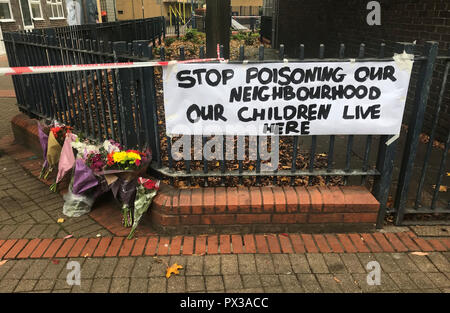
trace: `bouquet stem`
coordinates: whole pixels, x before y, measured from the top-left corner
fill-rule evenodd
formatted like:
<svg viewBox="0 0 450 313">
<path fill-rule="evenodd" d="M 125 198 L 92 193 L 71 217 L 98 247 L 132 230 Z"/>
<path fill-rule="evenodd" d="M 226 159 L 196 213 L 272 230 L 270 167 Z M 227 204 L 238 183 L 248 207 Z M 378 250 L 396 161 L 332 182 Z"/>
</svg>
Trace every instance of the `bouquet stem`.
<svg viewBox="0 0 450 313">
<path fill-rule="evenodd" d="M 132 225 L 132 219 L 131 212 L 130 208 L 126 205 L 124 205 L 122 209 L 122 213 L 123 217 L 122 218 L 122 223 L 124 227 L 131 227 Z"/>
<path fill-rule="evenodd" d="M 45 174 L 43 178 L 46 179 L 47 179 L 48 175 L 52 172 L 53 168 L 50 167 Z"/>
<path fill-rule="evenodd" d="M 57 192 L 57 183 L 56 182 L 54 183 L 50 186 L 50 190 L 53 192 Z"/>
<path fill-rule="evenodd" d="M 47 167 L 43 166 L 40 172 L 39 178 L 42 179 L 44 176 L 45 170 L 46 172 L 46 168 Z"/>
</svg>

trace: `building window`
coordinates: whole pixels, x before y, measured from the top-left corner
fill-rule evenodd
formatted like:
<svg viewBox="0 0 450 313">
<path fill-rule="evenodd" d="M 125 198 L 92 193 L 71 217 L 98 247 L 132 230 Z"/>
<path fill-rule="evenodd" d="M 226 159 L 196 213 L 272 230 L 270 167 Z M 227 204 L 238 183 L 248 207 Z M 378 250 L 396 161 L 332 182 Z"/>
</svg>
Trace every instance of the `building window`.
<svg viewBox="0 0 450 313">
<path fill-rule="evenodd" d="M 42 19 L 42 12 L 40 0 L 30 0 L 30 6 L 32 14 L 33 19 Z"/>
<path fill-rule="evenodd" d="M 13 18 L 11 8 L 10 0 L 0 0 L 0 20 L 12 20 Z"/>
<path fill-rule="evenodd" d="M 47 0 L 47 2 L 50 7 L 50 18 L 56 19 L 57 18 L 64 18 L 64 12 L 63 7 L 62 0 Z"/>
</svg>

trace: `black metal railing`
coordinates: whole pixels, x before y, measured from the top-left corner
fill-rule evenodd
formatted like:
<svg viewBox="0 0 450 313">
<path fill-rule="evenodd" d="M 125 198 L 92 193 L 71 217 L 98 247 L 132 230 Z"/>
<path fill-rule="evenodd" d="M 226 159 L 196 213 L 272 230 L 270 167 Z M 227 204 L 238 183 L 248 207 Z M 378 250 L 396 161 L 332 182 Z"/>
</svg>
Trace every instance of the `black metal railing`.
<svg viewBox="0 0 450 313">
<path fill-rule="evenodd" d="M 38 32 L 48 33 L 48 31 L 54 31 L 54 35 L 57 39 L 64 38 L 91 40 L 102 41 L 106 42 L 123 41 L 129 42 L 135 40 L 149 40 L 153 42 L 164 36 L 166 30 L 164 17 L 156 17 L 141 19 L 110 22 L 95 24 L 90 24 L 41 29 L 34 30 Z"/>
<path fill-rule="evenodd" d="M 205 185 L 221 184 L 226 186 L 271 184 L 280 185 L 364 185 L 371 189 L 381 205 L 378 226 L 383 224 L 393 172 L 397 141 L 390 142 L 393 136 L 280 136 L 280 166 L 274 171 L 261 171 L 264 161 L 259 158 L 261 146 L 260 137 L 232 138 L 244 140 L 248 155 L 256 152 L 257 160 L 206 160 L 201 152 L 200 159 L 188 160 L 173 160 L 172 146 L 177 137 L 166 136 L 161 71 L 158 67 L 147 67 L 114 70 L 87 70 L 72 72 L 14 76 L 13 81 L 20 110 L 33 117 L 56 119 L 75 128 L 90 138 L 96 140 L 113 139 L 130 148 L 150 147 L 153 152 L 152 171 L 172 183 L 176 180 L 184 180 L 186 184 Z M 158 55 L 160 60 L 166 60 L 164 46 L 153 51 L 149 40 L 108 42 L 101 40 L 79 39 L 47 30 L 42 32 L 5 33 L 4 38 L 10 66 L 105 63 L 123 61 L 145 61 L 153 59 Z M 418 108 L 414 118 L 418 119 L 427 97 L 434 63 L 436 47 L 430 44 L 423 54 L 415 57 L 415 67 L 419 67 L 420 74 L 414 93 Z M 345 44 L 339 46 L 339 59 L 325 59 L 325 45 L 320 45 L 317 59 L 304 59 L 305 45 L 299 45 L 298 55 L 288 62 L 355 62 L 345 55 Z M 393 60 L 386 56 L 384 43 L 380 46 L 377 58 L 365 58 L 365 45 L 361 43 L 356 60 L 361 61 Z M 284 46 L 280 45 L 277 60 L 266 60 L 264 46 L 260 46 L 257 59 L 248 62 L 285 62 Z M 414 157 L 414 142 L 419 139 L 415 126 L 420 127 L 420 122 L 410 126 L 408 141 L 411 146 L 409 153 Z M 410 176 L 405 175 L 413 165 L 412 158 L 407 158 L 405 168 L 401 170 L 402 187 Z M 413 44 L 397 44 L 396 52 L 412 52 Z M 190 136 L 190 143 L 197 141 L 204 145 L 212 136 Z M 447 140 L 441 171 L 436 187 L 440 186 L 449 144 Z M 245 46 L 240 46 L 239 60 L 229 62 L 243 63 Z M 251 151 L 249 142 L 256 139 L 256 151 Z M 185 52 L 181 46 L 178 59 L 185 60 Z M 203 58 L 206 50 L 201 46 L 198 57 Z M 225 137 L 220 137 L 224 145 L 222 149 L 225 157 L 226 143 Z"/>
</svg>

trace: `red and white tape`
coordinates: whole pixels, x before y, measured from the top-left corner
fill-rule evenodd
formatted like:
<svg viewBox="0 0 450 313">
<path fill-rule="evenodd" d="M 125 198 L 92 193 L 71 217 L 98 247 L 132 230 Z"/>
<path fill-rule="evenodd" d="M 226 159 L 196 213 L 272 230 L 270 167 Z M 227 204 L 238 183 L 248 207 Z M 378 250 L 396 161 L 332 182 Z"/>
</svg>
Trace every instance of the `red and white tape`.
<svg viewBox="0 0 450 313">
<path fill-rule="evenodd" d="M 41 66 L 17 67 L 6 67 L 0 68 L 0 76 L 11 75 L 37 74 L 75 71 L 86 70 L 116 69 L 127 68 L 149 67 L 162 66 L 184 63 L 193 63 L 217 61 L 222 61 L 225 59 L 219 58 L 206 58 L 202 59 L 196 59 L 180 61 L 161 61 L 139 62 L 129 62 L 109 63 L 87 64 L 65 65 Z"/>
<path fill-rule="evenodd" d="M 86 64 L 64 65 L 40 66 L 18 67 L 6 67 L 0 68 L 0 76 L 34 74 L 54 73 L 61 72 L 67 72 L 85 70 L 117 69 L 126 68 L 152 67 L 161 66 L 165 66 L 184 63 L 196 63 L 218 61 L 225 61 L 220 55 L 220 46 L 217 44 L 217 58 L 207 58 L 176 61 L 177 60 L 169 61 L 160 61 L 138 62 L 128 62 L 108 63 Z"/>
</svg>

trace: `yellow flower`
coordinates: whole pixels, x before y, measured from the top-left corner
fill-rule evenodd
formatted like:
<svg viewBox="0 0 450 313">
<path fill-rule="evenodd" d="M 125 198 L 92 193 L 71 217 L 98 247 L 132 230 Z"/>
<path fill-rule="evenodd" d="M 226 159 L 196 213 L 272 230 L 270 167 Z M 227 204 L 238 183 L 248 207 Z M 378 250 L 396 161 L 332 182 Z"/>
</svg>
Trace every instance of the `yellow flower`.
<svg viewBox="0 0 450 313">
<path fill-rule="evenodd" d="M 134 152 L 127 152 L 127 157 L 130 159 L 134 160 L 139 159 L 139 160 L 141 159 L 140 155 Z"/>
<path fill-rule="evenodd" d="M 127 156 L 126 152 L 122 151 L 120 152 L 115 152 L 113 155 L 113 159 L 115 163 L 120 163 L 125 160 Z"/>
</svg>

